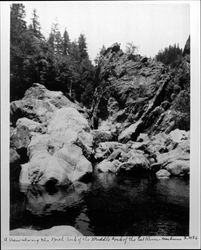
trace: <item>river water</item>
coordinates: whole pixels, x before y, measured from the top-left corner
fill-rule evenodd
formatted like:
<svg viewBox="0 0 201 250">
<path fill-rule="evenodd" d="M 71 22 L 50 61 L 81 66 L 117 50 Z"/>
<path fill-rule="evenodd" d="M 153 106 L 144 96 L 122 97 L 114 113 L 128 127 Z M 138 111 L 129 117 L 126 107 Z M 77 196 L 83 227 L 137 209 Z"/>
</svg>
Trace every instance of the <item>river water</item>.
<svg viewBox="0 0 201 250">
<path fill-rule="evenodd" d="M 157 179 L 153 176 L 136 176 L 128 177 L 117 176 L 113 174 L 95 173 L 90 181 L 86 183 L 78 182 L 69 188 L 55 188 L 47 191 L 44 187 L 32 186 L 34 187 L 19 187 L 18 183 L 12 182 L 10 186 L 10 229 L 21 228 L 45 229 L 58 225 L 69 225 L 73 226 L 85 236 L 90 236 L 94 235 L 99 236 L 157 236 L 184 236 L 189 234 L 189 180 L 180 178 L 173 177 L 169 179 Z"/>
</svg>

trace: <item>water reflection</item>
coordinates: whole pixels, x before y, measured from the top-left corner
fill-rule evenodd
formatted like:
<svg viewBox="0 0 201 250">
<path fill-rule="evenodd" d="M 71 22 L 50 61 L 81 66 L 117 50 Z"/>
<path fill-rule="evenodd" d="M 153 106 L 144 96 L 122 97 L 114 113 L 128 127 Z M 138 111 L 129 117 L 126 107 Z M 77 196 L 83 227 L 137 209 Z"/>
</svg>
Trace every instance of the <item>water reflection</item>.
<svg viewBox="0 0 201 250">
<path fill-rule="evenodd" d="M 26 203 L 26 209 L 32 213 L 34 215 L 42 216 L 49 215 L 53 212 L 55 211 L 60 212 L 64 212 L 68 208 L 75 207 L 80 205 L 82 201 L 84 192 L 87 190 L 87 185 L 83 183 L 79 182 L 76 182 L 68 188 L 63 188 L 55 186 L 50 189 L 47 189 L 47 188 L 43 186 L 33 185 L 27 187 L 25 186 L 21 186 L 21 191 L 25 193 L 27 202 Z"/>
<path fill-rule="evenodd" d="M 12 229 L 19 227 L 32 227 L 35 229 L 43 229 L 58 225 L 69 225 L 73 226 L 85 235 L 106 235 L 110 236 L 115 235 L 188 235 L 189 231 L 189 181 L 177 178 L 163 179 L 159 180 L 151 176 L 146 176 L 120 177 L 113 174 L 100 173 L 94 175 L 92 181 L 88 183 L 77 182 L 68 188 L 58 188 L 48 189 L 41 186 L 21 186 L 19 191 L 15 185 L 11 189 L 11 209 L 10 224 Z"/>
</svg>

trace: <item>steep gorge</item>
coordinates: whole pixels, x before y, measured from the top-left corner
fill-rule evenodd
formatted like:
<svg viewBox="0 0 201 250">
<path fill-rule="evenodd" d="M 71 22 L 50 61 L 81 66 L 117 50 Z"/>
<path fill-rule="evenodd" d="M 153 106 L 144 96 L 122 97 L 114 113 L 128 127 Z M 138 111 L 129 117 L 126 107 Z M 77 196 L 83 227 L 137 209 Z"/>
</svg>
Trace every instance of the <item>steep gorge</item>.
<svg viewBox="0 0 201 250">
<path fill-rule="evenodd" d="M 10 142 L 10 178 L 19 180 L 21 185 L 34 185 L 45 186 L 49 191 L 55 186 L 71 187 L 84 182 L 92 175 L 100 172 L 134 176 L 143 173 L 153 175 L 159 178 L 171 178 L 171 176 L 186 177 L 190 172 L 190 44 L 190 40 L 188 40 L 182 57 L 174 69 L 169 68 L 153 59 L 136 55 L 123 53 L 118 44 L 114 44 L 105 51 L 99 63 L 97 71 L 99 82 L 94 94 L 91 110 L 81 107 L 79 103 L 71 101 L 61 91 L 49 91 L 43 85 L 36 83 L 26 91 L 23 99 L 11 102 L 10 107 L 11 137 Z"/>
</svg>

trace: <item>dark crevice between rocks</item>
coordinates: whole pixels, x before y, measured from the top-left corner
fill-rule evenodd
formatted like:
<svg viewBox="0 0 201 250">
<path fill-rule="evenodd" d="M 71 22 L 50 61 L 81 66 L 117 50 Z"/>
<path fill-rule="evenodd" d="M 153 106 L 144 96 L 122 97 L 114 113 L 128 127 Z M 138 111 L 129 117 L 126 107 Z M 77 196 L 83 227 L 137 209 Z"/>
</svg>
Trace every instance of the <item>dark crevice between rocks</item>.
<svg viewBox="0 0 201 250">
<path fill-rule="evenodd" d="M 10 116 L 10 121 L 13 127 L 16 127 L 16 124 L 17 120 L 25 116 L 22 110 L 18 108 L 16 110 L 12 110 L 12 106 L 11 105 Z"/>
<path fill-rule="evenodd" d="M 27 150 L 26 148 L 22 148 L 20 149 L 16 149 L 17 155 L 18 153 L 19 158 L 12 162 L 10 162 L 10 180 L 11 182 L 18 181 L 19 179 L 20 174 L 21 170 L 21 164 L 27 163 L 29 160 L 29 158 L 27 154 Z"/>
<path fill-rule="evenodd" d="M 28 148 L 21 148 L 16 150 L 17 152 L 20 156 L 20 164 L 23 164 L 28 162 L 29 160 L 27 149 Z"/>
<path fill-rule="evenodd" d="M 51 178 L 46 182 L 45 187 L 46 191 L 51 195 L 57 192 L 57 187 L 56 186 L 58 182 L 58 180 L 52 177 L 53 178 Z"/>
</svg>

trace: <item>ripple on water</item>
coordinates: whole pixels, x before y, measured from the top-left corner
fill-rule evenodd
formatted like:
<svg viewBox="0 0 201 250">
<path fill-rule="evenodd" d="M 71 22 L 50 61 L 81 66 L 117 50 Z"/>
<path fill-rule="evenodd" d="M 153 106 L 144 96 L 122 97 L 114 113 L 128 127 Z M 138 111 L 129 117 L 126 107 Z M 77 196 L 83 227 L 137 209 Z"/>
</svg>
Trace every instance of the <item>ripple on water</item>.
<svg viewBox="0 0 201 250">
<path fill-rule="evenodd" d="M 72 225 L 85 235 L 106 235 L 110 236 L 115 235 L 132 235 L 134 236 L 145 235 L 149 236 L 154 235 L 179 235 L 189 235 L 189 181 L 180 178 L 160 179 L 149 176 L 144 176 L 122 177 L 111 174 L 100 173 L 93 176 L 92 181 L 88 183 L 77 182 L 72 186 L 68 188 L 55 188 L 55 190 L 47 191 L 44 187 L 38 186 L 20 187 L 16 184 L 11 184 L 10 228 L 12 229 L 21 227 L 22 228 L 30 227 L 36 229 L 42 229 L 49 228 L 56 225 Z"/>
</svg>

